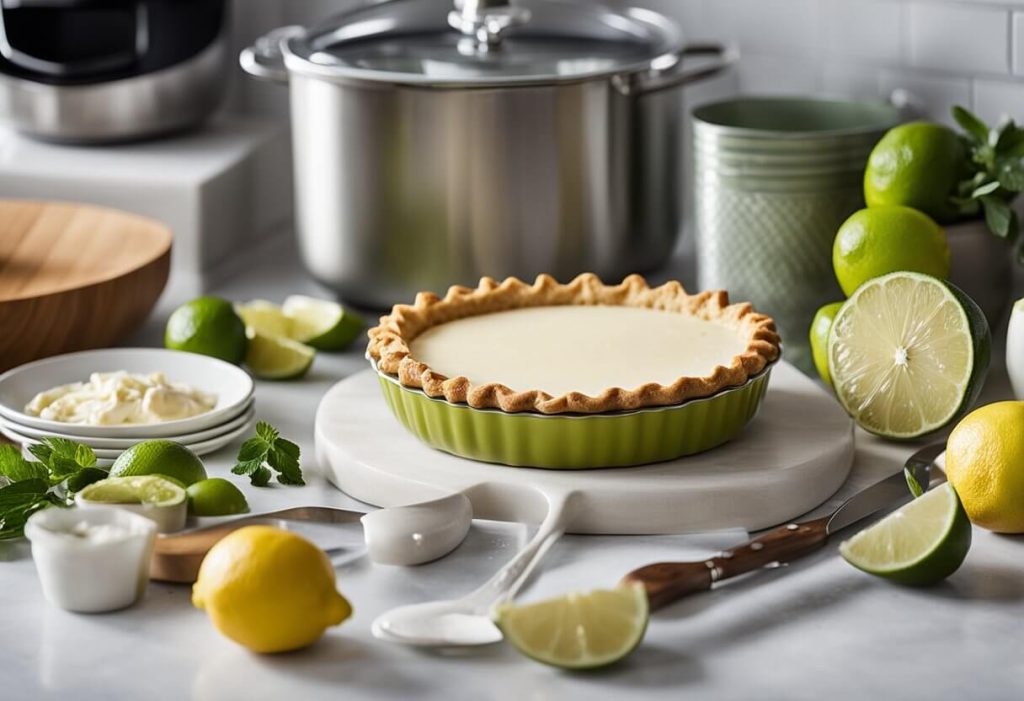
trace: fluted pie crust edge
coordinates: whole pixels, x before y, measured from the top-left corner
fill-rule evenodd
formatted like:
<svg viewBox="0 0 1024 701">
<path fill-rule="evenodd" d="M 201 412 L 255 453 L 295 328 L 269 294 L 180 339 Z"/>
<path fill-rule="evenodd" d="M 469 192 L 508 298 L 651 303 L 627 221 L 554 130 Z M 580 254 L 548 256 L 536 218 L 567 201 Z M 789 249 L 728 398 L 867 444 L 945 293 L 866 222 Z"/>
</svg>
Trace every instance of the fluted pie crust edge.
<svg viewBox="0 0 1024 701">
<path fill-rule="evenodd" d="M 780 356 L 780 339 L 771 317 L 755 312 L 750 303 L 730 304 L 727 293 L 719 290 L 688 295 L 680 283 L 673 281 L 652 289 L 641 275 L 630 275 L 617 285 L 606 285 L 595 275 L 587 272 L 562 285 L 549 275 L 540 275 L 532 285 L 511 276 L 500 282 L 485 276 L 476 288 L 452 286 L 443 298 L 429 292 L 418 293 L 413 304 L 396 304 L 390 314 L 381 317 L 379 325 L 369 330 L 368 354 L 382 372 L 396 377 L 403 386 L 420 389 L 430 396 L 480 409 L 499 409 L 506 412 L 573 413 L 601 413 L 675 404 L 713 394 L 729 387 L 741 385 Z M 556 397 L 539 390 L 514 390 L 499 383 L 473 384 L 464 376 L 447 377 L 412 356 L 410 342 L 429 328 L 457 319 L 520 308 L 559 305 L 600 305 L 648 308 L 683 314 L 733 327 L 747 335 L 747 348 L 703 377 L 680 377 L 668 386 L 654 382 L 630 389 L 609 387 L 596 396 L 573 391 Z"/>
</svg>

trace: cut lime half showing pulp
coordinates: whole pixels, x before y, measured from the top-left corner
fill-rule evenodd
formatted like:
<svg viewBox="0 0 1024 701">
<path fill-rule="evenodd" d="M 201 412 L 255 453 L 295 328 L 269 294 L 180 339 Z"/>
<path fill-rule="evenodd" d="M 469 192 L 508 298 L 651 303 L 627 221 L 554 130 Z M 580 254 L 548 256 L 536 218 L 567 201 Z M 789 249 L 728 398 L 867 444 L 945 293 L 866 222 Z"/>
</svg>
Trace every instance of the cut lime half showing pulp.
<svg viewBox="0 0 1024 701">
<path fill-rule="evenodd" d="M 984 315 L 974 302 L 956 287 L 931 276 L 908 272 L 896 272 L 870 280 L 857 289 L 836 314 L 828 338 L 828 365 L 835 392 L 845 409 L 862 428 L 888 438 L 911 439 L 939 430 L 963 414 L 979 395 L 989 363 L 990 333 Z"/>
<path fill-rule="evenodd" d="M 554 599 L 523 605 L 505 604 L 494 610 L 495 621 L 509 642 L 521 653 L 542 663 L 569 669 L 589 669 L 609 665 L 625 657 L 637 647 L 643 638 L 649 617 L 649 608 L 646 593 L 641 585 L 572 593 Z"/>
<path fill-rule="evenodd" d="M 934 584 L 946 578 L 958 569 L 965 558 L 971 543 L 971 525 L 956 493 L 952 486 L 947 483 L 926 493 L 872 526 L 860 532 L 840 545 L 840 553 L 850 564 L 864 571 L 899 583 L 922 586 Z"/>
<path fill-rule="evenodd" d="M 123 477 L 112 477 L 95 482 L 83 488 L 76 496 L 76 504 L 80 507 L 111 506 L 131 511 L 153 520 L 157 525 L 158 531 L 163 533 L 177 531 L 184 527 L 187 514 L 186 491 L 181 485 L 170 479 L 157 475 L 138 475 Z"/>
<path fill-rule="evenodd" d="M 249 343 L 245 364 L 255 376 L 263 379 L 278 380 L 301 378 L 308 371 L 315 357 L 315 349 L 284 337 L 265 335 L 250 327 L 247 330 Z"/>
<path fill-rule="evenodd" d="M 359 335 L 364 325 L 363 320 L 353 312 L 344 308 L 336 302 L 298 295 L 287 297 L 282 308 L 284 314 L 290 321 L 292 325 L 290 334 L 292 338 L 320 350 L 339 350 L 350 344 Z"/>
</svg>

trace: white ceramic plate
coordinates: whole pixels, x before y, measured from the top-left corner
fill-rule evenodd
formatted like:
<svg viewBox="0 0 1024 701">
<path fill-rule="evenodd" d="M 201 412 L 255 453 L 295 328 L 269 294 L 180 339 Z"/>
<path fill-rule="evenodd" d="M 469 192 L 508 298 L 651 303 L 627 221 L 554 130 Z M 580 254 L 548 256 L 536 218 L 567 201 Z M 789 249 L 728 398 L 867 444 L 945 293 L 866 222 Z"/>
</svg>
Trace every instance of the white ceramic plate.
<svg viewBox="0 0 1024 701">
<path fill-rule="evenodd" d="M 77 435 L 69 432 L 57 433 L 22 425 L 4 418 L 0 416 L 0 426 L 36 442 L 47 437 L 54 436 L 64 438 L 87 445 L 95 449 L 105 449 L 124 450 L 138 443 L 141 439 L 123 438 L 101 438 Z M 167 439 L 186 444 L 196 443 L 219 437 L 251 422 L 255 414 L 254 400 L 250 399 L 246 404 L 242 405 L 240 414 L 219 425 L 205 430 L 177 436 L 161 436 Z"/>
<path fill-rule="evenodd" d="M 242 369 L 221 360 L 201 355 L 164 349 L 146 348 L 117 348 L 78 352 L 28 363 L 0 375 L 0 415 L 11 422 L 61 435 L 68 433 L 83 436 L 102 438 L 144 439 L 177 436 L 212 428 L 236 416 L 253 395 L 254 385 L 252 378 Z M 217 395 L 217 404 L 212 411 L 188 419 L 143 425 L 91 426 L 50 421 L 27 415 L 23 411 L 25 406 L 37 393 L 59 385 L 86 380 L 92 372 L 109 372 L 118 370 L 139 373 L 164 372 L 169 380 L 184 383 Z"/>
<path fill-rule="evenodd" d="M 215 451 L 229 444 L 238 438 L 250 431 L 254 422 L 251 417 L 249 421 L 229 432 L 211 439 L 185 445 L 198 455 L 204 455 Z M 0 426 L 0 432 L 11 440 L 19 443 L 24 447 L 41 442 L 39 440 L 24 436 L 6 426 Z M 99 465 L 107 467 L 124 451 L 119 449 L 94 449 Z"/>
</svg>

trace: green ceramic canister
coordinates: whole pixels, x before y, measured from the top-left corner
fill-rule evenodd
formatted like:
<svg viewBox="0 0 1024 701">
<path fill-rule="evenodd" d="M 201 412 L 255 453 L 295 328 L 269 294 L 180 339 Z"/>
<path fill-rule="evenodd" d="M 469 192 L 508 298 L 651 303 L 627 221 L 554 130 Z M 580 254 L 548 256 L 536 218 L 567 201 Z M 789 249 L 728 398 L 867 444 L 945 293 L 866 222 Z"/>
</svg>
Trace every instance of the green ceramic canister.
<svg viewBox="0 0 1024 701">
<path fill-rule="evenodd" d="M 787 359 L 808 373 L 813 370 L 807 332 L 815 311 L 823 304 L 843 299 L 832 269 L 831 246 L 838 227 L 852 213 L 863 206 L 862 176 L 870 151 L 885 132 L 899 121 L 897 109 L 886 104 L 796 97 L 744 97 L 707 104 L 694 110 L 695 219 L 699 289 L 726 289 L 733 301 L 751 301 L 757 309 L 774 317 L 784 340 Z"/>
</svg>

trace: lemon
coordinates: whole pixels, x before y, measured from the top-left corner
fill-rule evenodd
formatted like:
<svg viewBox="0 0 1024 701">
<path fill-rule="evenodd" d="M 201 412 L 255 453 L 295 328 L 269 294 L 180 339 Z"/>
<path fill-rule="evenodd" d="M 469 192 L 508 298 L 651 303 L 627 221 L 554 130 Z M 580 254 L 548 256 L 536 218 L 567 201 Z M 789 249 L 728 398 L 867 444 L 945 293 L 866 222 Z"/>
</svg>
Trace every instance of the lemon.
<svg viewBox="0 0 1024 701">
<path fill-rule="evenodd" d="M 885 134 L 870 154 L 864 177 L 864 190 L 865 200 L 869 207 L 903 205 L 922 211 L 938 221 L 945 223 L 955 218 L 957 211 L 950 199 L 968 167 L 967 152 L 960 139 L 952 129 L 936 123 L 916 122 L 895 127 Z"/>
<path fill-rule="evenodd" d="M 287 297 L 282 307 L 284 315 L 291 321 L 291 338 L 320 350 L 332 351 L 344 348 L 357 338 L 364 325 L 362 318 L 335 302 L 299 295 Z"/>
<path fill-rule="evenodd" d="M 227 479 L 219 478 L 209 478 L 195 482 L 187 487 L 187 492 L 189 511 L 198 516 L 221 516 L 245 513 L 249 511 L 249 505 L 244 495 L 236 485 Z"/>
<path fill-rule="evenodd" d="M 913 439 L 944 427 L 966 412 L 978 397 L 989 365 L 991 340 L 988 324 L 978 306 L 955 286 L 930 276 L 907 272 L 897 272 L 866 282 L 842 305 L 832 324 L 828 344 L 829 371 L 838 400 L 863 429 L 893 439 Z"/>
<path fill-rule="evenodd" d="M 546 664 L 568 669 L 588 669 L 609 665 L 629 655 L 642 642 L 649 616 L 649 606 L 645 591 L 641 585 L 628 585 L 609 590 L 570 593 L 562 597 L 525 605 L 504 604 L 495 610 L 494 619 L 508 641 L 522 654 Z"/>
<path fill-rule="evenodd" d="M 298 649 L 314 643 L 328 627 L 340 624 L 352 614 L 351 605 L 336 591 L 334 570 L 326 554 L 300 535 L 268 526 L 247 526 L 232 532 L 212 547 L 201 564 L 192 595 L 193 605 L 206 611 L 216 628 L 227 637 L 255 652 L 272 653 Z"/>
<path fill-rule="evenodd" d="M 970 520 L 983 528 L 1002 533 L 1024 533 L 1024 401 L 1003 401 L 984 406 L 967 415 L 955 428 L 948 439 L 945 463 L 947 477 L 959 494 Z"/>
<path fill-rule="evenodd" d="M 820 377 L 830 387 L 832 383 L 828 368 L 827 342 L 829 334 L 835 315 L 842 306 L 844 302 L 834 302 L 823 306 L 816 312 L 810 328 L 809 337 L 813 360 Z"/>
<path fill-rule="evenodd" d="M 163 439 L 158 439 L 141 442 L 124 451 L 116 460 L 110 470 L 110 477 L 125 477 L 139 475 L 159 475 L 172 478 L 186 487 L 191 484 L 207 478 L 205 467 L 199 457 L 187 447 L 179 443 Z"/>
<path fill-rule="evenodd" d="M 833 243 L 833 265 L 836 277 L 844 293 L 848 296 L 867 280 L 896 271 L 914 271 L 946 279 L 950 270 L 950 251 L 944 231 L 928 216 L 908 207 L 886 206 L 860 210 L 849 217 L 840 227 Z"/>
<path fill-rule="evenodd" d="M 250 327 L 248 330 L 249 346 L 244 363 L 255 376 L 263 379 L 278 380 L 297 379 L 306 374 L 313 362 L 316 351 L 311 347 L 284 337 L 266 335 Z"/>
<path fill-rule="evenodd" d="M 165 346 L 170 349 L 185 351 L 211 356 L 236 364 L 242 361 L 246 352 L 247 342 L 244 323 L 228 301 L 215 297 L 200 297 L 178 307 L 169 317 L 165 332 Z"/>
<path fill-rule="evenodd" d="M 957 570 L 965 559 L 972 540 L 971 525 L 953 486 L 948 483 L 926 493 L 840 545 L 840 554 L 851 564 L 864 571 L 899 583 L 920 586 L 931 585 L 943 580 Z"/>
</svg>

